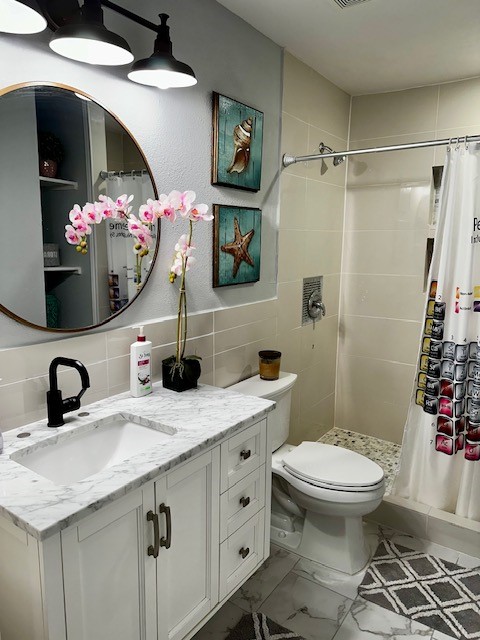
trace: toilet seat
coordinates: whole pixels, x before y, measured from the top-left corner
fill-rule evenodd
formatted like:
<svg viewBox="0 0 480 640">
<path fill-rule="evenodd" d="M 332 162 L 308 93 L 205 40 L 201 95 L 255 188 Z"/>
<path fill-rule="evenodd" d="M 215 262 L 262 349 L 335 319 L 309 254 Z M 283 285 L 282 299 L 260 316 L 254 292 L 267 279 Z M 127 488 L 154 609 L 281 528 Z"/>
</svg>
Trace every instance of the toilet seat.
<svg viewBox="0 0 480 640">
<path fill-rule="evenodd" d="M 314 486 L 336 491 L 363 492 L 374 491 L 384 485 L 384 472 L 380 466 L 366 457 L 347 449 L 317 442 L 304 442 L 283 455 L 281 461 L 285 471 L 290 475 L 302 481 Z"/>
</svg>

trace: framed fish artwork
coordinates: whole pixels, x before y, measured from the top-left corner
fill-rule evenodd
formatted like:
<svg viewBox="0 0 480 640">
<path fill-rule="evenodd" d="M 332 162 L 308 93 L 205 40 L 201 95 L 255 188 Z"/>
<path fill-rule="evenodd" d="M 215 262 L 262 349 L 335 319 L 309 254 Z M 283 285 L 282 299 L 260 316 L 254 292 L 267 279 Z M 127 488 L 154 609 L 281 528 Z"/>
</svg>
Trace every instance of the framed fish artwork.
<svg viewBox="0 0 480 640">
<path fill-rule="evenodd" d="M 261 209 L 214 204 L 213 259 L 213 288 L 257 282 L 260 278 L 261 236 L 261 220 L 262 214 Z"/>
<path fill-rule="evenodd" d="M 261 183 L 263 135 L 263 123 L 264 113 L 228 97 L 214 92 L 213 97 L 213 136 L 212 159 L 212 184 L 253 191 L 259 191 Z"/>
</svg>

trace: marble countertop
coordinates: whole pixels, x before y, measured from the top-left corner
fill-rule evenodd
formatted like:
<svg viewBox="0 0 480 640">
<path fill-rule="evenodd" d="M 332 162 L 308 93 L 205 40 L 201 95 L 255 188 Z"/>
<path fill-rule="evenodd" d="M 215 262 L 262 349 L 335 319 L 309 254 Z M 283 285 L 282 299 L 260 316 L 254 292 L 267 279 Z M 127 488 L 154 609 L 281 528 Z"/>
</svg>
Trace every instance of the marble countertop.
<svg viewBox="0 0 480 640">
<path fill-rule="evenodd" d="M 0 457 L 0 514 L 36 538 L 42 540 L 67 527 L 112 501 L 137 488 L 244 427 L 266 416 L 276 405 L 271 401 L 244 395 L 224 389 L 203 385 L 194 390 L 177 393 L 165 389 L 157 383 L 152 394 L 143 398 L 132 398 L 128 392 L 84 407 L 78 411 L 65 415 L 65 425 L 59 428 L 48 428 L 45 419 L 4 433 L 4 450 Z M 61 439 L 72 438 L 84 431 L 98 428 L 98 421 L 113 414 L 122 414 L 125 419 L 141 418 L 145 426 L 161 425 L 176 432 L 161 442 L 109 468 L 69 485 L 56 485 L 15 461 L 25 454 L 40 449 Z M 17 437 L 26 432 L 31 434 L 25 438 Z"/>
</svg>

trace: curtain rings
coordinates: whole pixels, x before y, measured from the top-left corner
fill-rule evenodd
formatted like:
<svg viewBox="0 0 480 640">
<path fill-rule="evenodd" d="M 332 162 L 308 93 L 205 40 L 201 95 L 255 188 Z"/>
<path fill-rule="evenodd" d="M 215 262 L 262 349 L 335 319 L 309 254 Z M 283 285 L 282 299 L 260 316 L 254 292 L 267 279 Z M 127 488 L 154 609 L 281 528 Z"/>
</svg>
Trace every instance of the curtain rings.
<svg viewBox="0 0 480 640">
<path fill-rule="evenodd" d="M 452 144 L 453 142 L 453 138 L 450 138 L 448 144 L 447 149 L 447 153 L 450 153 L 451 151 Z"/>
</svg>

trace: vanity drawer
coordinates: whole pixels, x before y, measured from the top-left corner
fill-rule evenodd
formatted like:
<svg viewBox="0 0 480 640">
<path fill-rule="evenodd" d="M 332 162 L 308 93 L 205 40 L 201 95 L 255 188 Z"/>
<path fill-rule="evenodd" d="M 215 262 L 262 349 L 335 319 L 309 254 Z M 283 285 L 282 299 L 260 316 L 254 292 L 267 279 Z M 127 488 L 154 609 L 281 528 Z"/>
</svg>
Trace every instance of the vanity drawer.
<svg viewBox="0 0 480 640">
<path fill-rule="evenodd" d="M 224 541 L 227 537 L 233 534 L 237 529 L 243 525 L 256 513 L 265 506 L 265 466 L 263 465 L 244 478 L 230 489 L 222 494 L 220 500 L 220 542 Z"/>
<path fill-rule="evenodd" d="M 238 587 L 241 582 L 248 576 L 263 559 L 264 541 L 265 536 L 264 527 L 265 511 L 262 509 L 245 524 L 220 545 L 220 573 L 219 596 L 220 600 L 224 598 Z"/>
<path fill-rule="evenodd" d="M 222 493 L 234 485 L 260 466 L 265 463 L 266 433 L 266 420 L 261 421 L 238 434 L 230 438 L 221 445 L 221 491 Z"/>
</svg>

